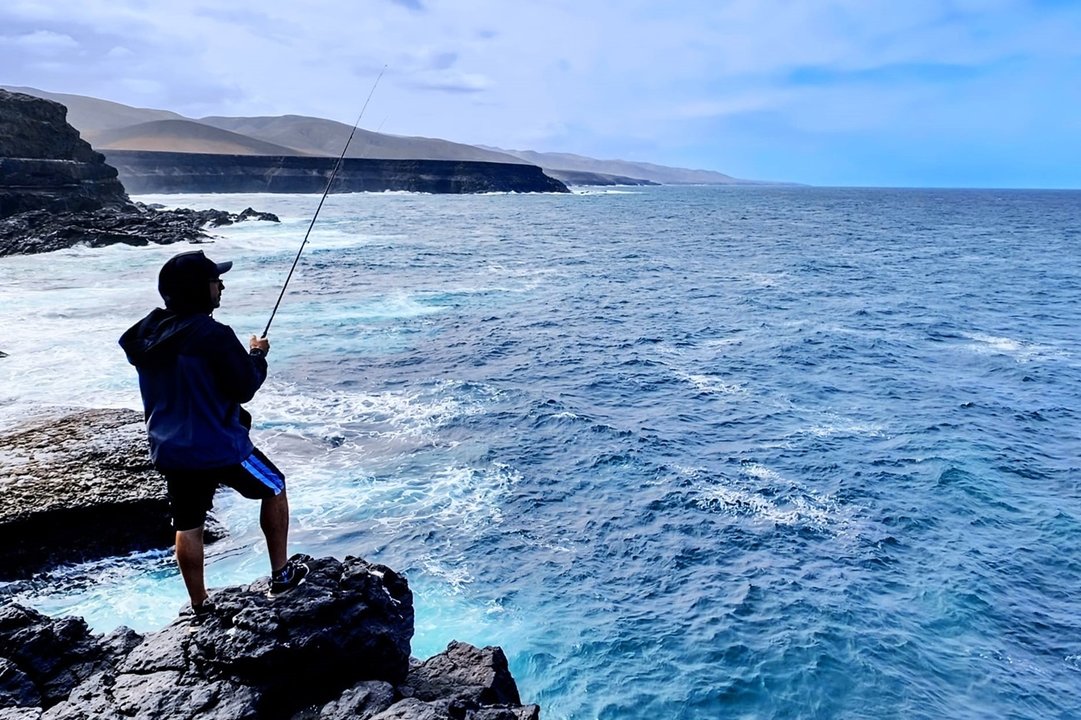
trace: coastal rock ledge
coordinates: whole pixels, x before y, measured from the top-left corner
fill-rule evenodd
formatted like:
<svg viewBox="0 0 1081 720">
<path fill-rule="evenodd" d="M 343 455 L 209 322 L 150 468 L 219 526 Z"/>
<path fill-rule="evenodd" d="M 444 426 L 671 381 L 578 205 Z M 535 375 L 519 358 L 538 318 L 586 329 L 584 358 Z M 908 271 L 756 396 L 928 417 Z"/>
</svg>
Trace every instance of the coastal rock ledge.
<svg viewBox="0 0 1081 720">
<path fill-rule="evenodd" d="M 389 568 L 352 557 L 315 559 L 299 555 L 312 569 L 305 583 L 286 594 L 268 599 L 266 581 L 213 591 L 214 612 L 198 624 L 183 615 L 162 630 L 142 636 L 124 626 L 106 635 L 93 635 L 79 618 L 52 619 L 16 604 L 0 606 L 0 720 L 256 720 L 540 720 L 537 705 L 522 705 L 502 649 L 452 642 L 444 652 L 422 662 L 410 658 L 410 641 L 414 631 L 412 595 L 405 579 Z"/>
<path fill-rule="evenodd" d="M 104 156 L 93 149 L 66 120 L 67 109 L 59 103 L 0 89 L 0 256 L 48 252 L 78 245 L 97 247 L 119 243 L 139 245 L 205 241 L 209 236 L 203 229 L 246 220 L 279 221 L 273 214 L 256 212 L 250 208 L 238 214 L 218 210 L 158 209 L 131 202 L 115 168 L 106 163 Z"/>
<path fill-rule="evenodd" d="M 145 550 L 169 548 L 174 542 L 163 481 L 152 465 L 147 450 L 145 426 L 140 412 L 128 409 L 52 409 L 36 417 L 17 430 L 0 435 L 0 581 L 24 580 L 58 565 L 88 561 Z M 206 540 L 211 543 L 225 534 L 221 525 L 209 517 Z"/>
</svg>

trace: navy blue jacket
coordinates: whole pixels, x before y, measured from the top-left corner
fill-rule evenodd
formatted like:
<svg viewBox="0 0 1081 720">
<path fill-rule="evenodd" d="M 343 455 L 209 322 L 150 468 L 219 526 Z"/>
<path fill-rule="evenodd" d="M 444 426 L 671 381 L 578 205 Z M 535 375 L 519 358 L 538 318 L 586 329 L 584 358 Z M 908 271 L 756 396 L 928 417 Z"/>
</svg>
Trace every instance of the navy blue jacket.
<svg viewBox="0 0 1081 720">
<path fill-rule="evenodd" d="M 218 468 L 241 463 L 254 449 L 247 429 L 251 419 L 240 405 L 250 400 L 267 377 L 267 361 L 261 354 L 249 354 L 231 329 L 204 313 L 180 313 L 158 308 L 124 333 L 119 341 L 130 363 L 137 368 L 152 459 L 156 467 L 164 471 Z"/>
</svg>

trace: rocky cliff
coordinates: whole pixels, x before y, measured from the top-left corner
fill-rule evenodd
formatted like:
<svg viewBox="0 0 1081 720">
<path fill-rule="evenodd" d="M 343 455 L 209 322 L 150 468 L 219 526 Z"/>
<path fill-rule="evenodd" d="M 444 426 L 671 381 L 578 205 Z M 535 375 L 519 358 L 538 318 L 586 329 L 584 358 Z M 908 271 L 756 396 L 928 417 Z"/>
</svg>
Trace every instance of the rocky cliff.
<svg viewBox="0 0 1081 720">
<path fill-rule="evenodd" d="M 115 169 L 106 164 L 102 155 L 94 151 L 66 121 L 66 108 L 58 103 L 0 89 L 0 218 L 31 210 L 44 210 L 53 212 L 91 211 L 106 207 L 126 207 L 130 203 Z"/>
<path fill-rule="evenodd" d="M 300 557 L 312 570 L 304 583 L 290 592 L 270 598 L 265 577 L 248 586 L 211 589 L 214 611 L 197 621 L 186 613 L 162 630 L 143 636 L 123 627 L 105 636 L 92 634 L 81 618 L 50 618 L 4 599 L 5 592 L 48 577 L 31 575 L 54 564 L 171 545 L 163 482 L 147 460 L 145 429 L 137 411 L 104 409 L 46 413 L 22 430 L 0 436 L 0 579 L 17 581 L 0 588 L 0 720 L 180 719 L 187 720 L 359 720 L 538 720 L 539 708 L 522 704 L 502 650 L 454 642 L 443 652 L 421 663 L 409 657 L 415 616 L 407 580 L 391 569 L 362 560 Z"/>
<path fill-rule="evenodd" d="M 21 429 L 0 436 L 0 582 L 24 579 L 58 564 L 84 561 L 139 551 L 169 548 L 174 540 L 162 478 L 150 463 L 142 414 L 128 409 L 51 410 Z M 223 528 L 210 518 L 207 540 L 211 542 L 224 534 Z"/>
<path fill-rule="evenodd" d="M 106 163 L 104 157 L 93 150 L 65 120 L 66 109 L 58 103 L 0 89 L 0 256 L 53 251 L 79 244 L 98 246 L 119 243 L 138 245 L 199 240 L 208 237 L 202 228 L 249 219 L 278 220 L 275 216 L 249 210 L 237 215 L 214 210 L 196 212 L 189 210 L 157 211 L 131 202 L 119 180 L 116 169 Z"/>
<path fill-rule="evenodd" d="M 125 187 L 132 193 L 244 193 L 259 192 L 286 193 L 323 193 L 337 158 L 319 157 L 229 155 L 119 150 L 107 150 L 107 161 L 116 167 Z M 569 192 L 563 183 L 546 175 L 534 165 L 468 161 L 345 158 L 331 192 L 400 191 L 435 193 L 531 192 Z"/>
<path fill-rule="evenodd" d="M 346 720 L 539 720 L 539 707 L 522 703 L 502 649 L 452 642 L 445 651 L 423 662 L 410 659 L 410 643 L 414 630 L 413 596 L 405 579 L 391 569 L 356 558 L 337 559 L 296 556 L 312 569 L 305 583 L 284 595 L 268 598 L 266 581 L 212 591 L 215 610 L 198 621 L 184 614 L 163 630 L 143 636 L 123 627 L 105 636 L 92 634 L 83 620 L 76 618 L 51 619 L 28 608 L 9 603 L 0 608 L 0 719 L 38 720 Z"/>
</svg>

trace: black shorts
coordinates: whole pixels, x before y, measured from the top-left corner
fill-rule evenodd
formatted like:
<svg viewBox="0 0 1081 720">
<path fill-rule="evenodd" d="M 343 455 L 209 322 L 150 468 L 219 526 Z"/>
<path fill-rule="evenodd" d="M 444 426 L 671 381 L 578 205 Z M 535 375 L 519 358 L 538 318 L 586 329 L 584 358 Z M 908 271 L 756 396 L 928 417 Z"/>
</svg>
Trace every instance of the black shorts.
<svg viewBox="0 0 1081 720">
<path fill-rule="evenodd" d="M 201 470 L 161 471 L 166 478 L 168 502 L 174 530 L 181 531 L 196 529 L 205 523 L 207 513 L 212 507 L 213 496 L 219 486 L 229 486 L 249 499 L 264 499 L 276 496 L 285 490 L 285 476 L 260 450 L 256 449 L 247 459 L 238 465 Z"/>
</svg>

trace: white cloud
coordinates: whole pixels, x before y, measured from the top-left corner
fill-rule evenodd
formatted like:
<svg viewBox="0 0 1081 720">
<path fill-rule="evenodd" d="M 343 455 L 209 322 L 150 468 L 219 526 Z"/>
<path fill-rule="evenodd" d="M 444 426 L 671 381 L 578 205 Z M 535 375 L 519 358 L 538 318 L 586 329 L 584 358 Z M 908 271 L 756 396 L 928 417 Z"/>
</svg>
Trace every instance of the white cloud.
<svg viewBox="0 0 1081 720">
<path fill-rule="evenodd" d="M 778 108 L 784 105 L 791 96 L 791 92 L 775 91 L 765 91 L 733 94 L 720 98 L 692 100 L 676 106 L 671 113 L 671 117 L 687 119 L 714 118 Z"/>
<path fill-rule="evenodd" d="M 33 32 L 12 36 L 0 36 L 0 43 L 16 47 L 39 54 L 57 53 L 79 49 L 79 44 L 71 35 L 45 30 L 38 30 Z"/>
<path fill-rule="evenodd" d="M 125 60 L 133 58 L 135 54 L 133 51 L 126 47 L 120 46 L 114 46 L 106 53 L 106 57 L 113 60 Z"/>
<path fill-rule="evenodd" d="M 1080 6 L 1041 11 L 1025 0 L 817 0 L 813 2 L 786 0 L 624 0 L 546 0 L 510 5 L 500 0 L 438 0 L 368 3 L 322 0 L 302 4 L 283 0 L 235 0 L 223 9 L 218 0 L 176 0 L 167 4 L 132 0 L 59 0 L 49 3 L 10 0 L 0 8 L 0 60 L 5 82 L 98 96 L 143 107 L 160 107 L 194 116 L 214 114 L 311 114 L 352 123 L 381 67 L 390 66 L 369 109 L 369 118 L 389 117 L 384 131 L 504 146 L 590 153 L 590 143 L 602 142 L 616 154 L 620 143 L 643 153 L 671 142 L 701 143 L 703 156 L 720 143 L 716 125 L 766 113 L 780 126 L 816 133 L 906 133 L 904 114 L 949 100 L 950 91 L 986 108 L 976 95 L 988 92 L 1003 65 L 1033 63 L 1033 72 L 1050 72 L 1081 53 Z M 972 76 L 933 75 L 937 68 L 972 68 Z M 960 103 L 948 103 L 955 118 L 964 113 Z M 12 37 L 27 38 L 28 46 L 12 46 Z"/>
<path fill-rule="evenodd" d="M 9 0 L 5 3 L 4 14 L 10 17 L 31 21 L 46 21 L 56 19 L 61 12 L 55 3 L 44 3 L 33 0 Z"/>
<path fill-rule="evenodd" d="M 423 72 L 408 81 L 409 85 L 416 88 L 436 90 L 459 93 L 470 93 L 481 92 L 492 86 L 490 79 L 484 75 L 476 73 L 463 73 L 454 71 Z"/>
</svg>

